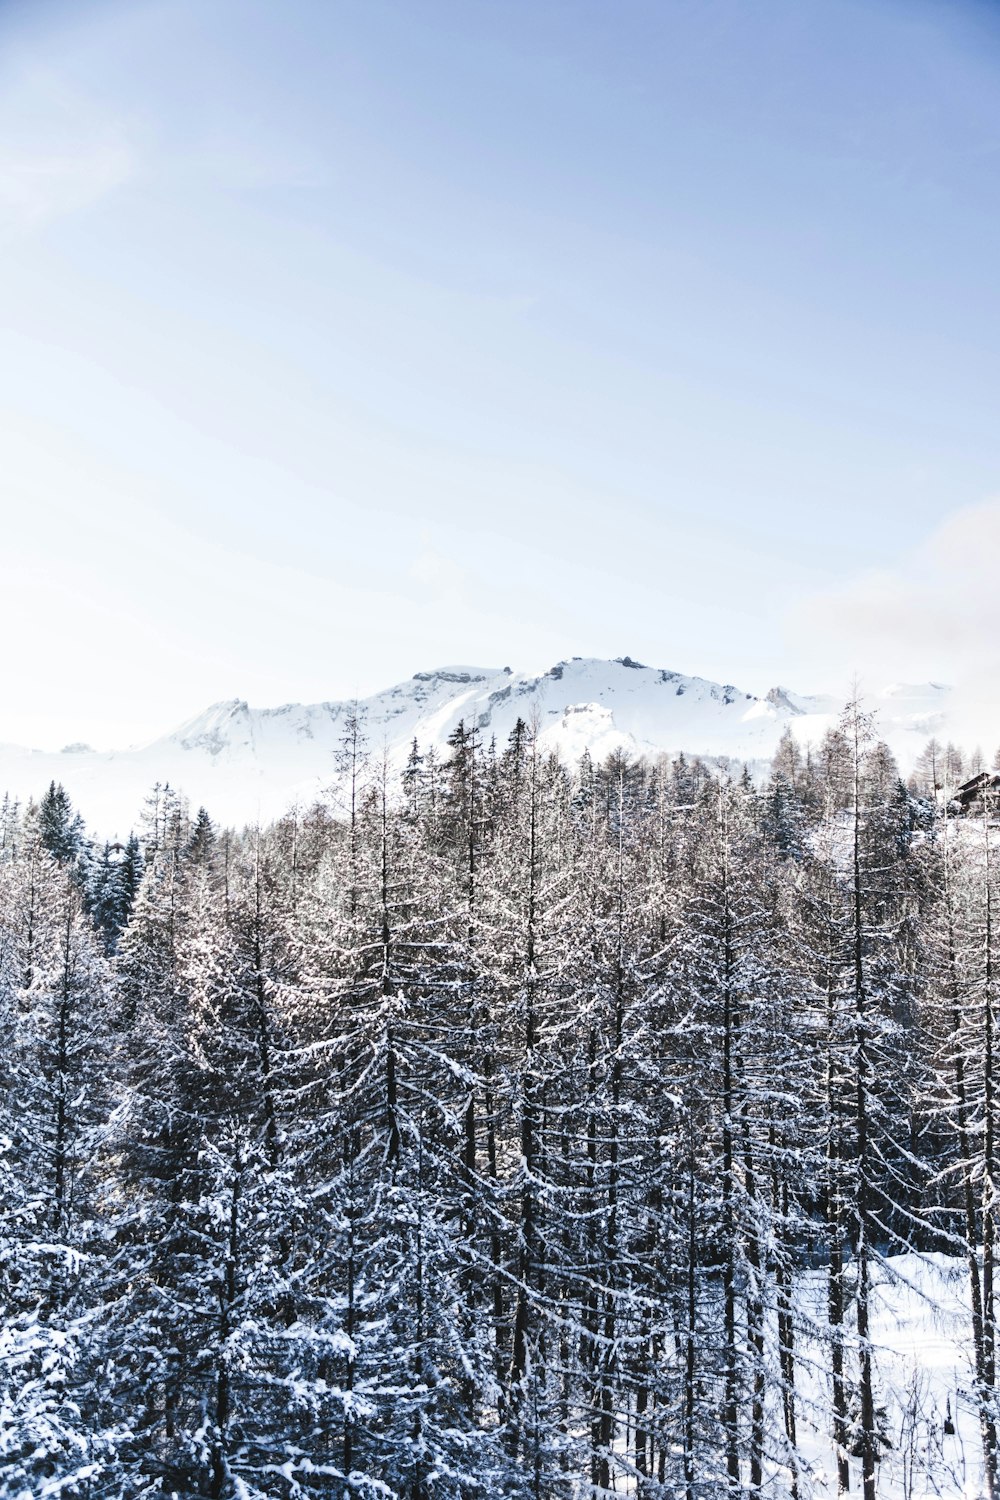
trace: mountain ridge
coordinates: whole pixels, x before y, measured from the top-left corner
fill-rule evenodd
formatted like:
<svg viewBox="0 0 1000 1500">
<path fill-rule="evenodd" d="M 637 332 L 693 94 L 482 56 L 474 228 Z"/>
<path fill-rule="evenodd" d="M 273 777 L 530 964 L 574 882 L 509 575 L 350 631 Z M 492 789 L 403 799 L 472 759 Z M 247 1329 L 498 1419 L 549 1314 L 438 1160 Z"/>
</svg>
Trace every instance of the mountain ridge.
<svg viewBox="0 0 1000 1500">
<path fill-rule="evenodd" d="M 103 834 L 121 834 L 134 823 L 145 794 L 156 781 L 171 783 L 221 822 L 238 824 L 277 817 L 294 802 L 309 802 L 335 780 L 335 755 L 352 709 L 363 719 L 370 752 L 399 770 L 414 743 L 443 752 L 450 734 L 464 718 L 502 745 L 518 718 L 537 721 L 540 743 L 574 763 L 585 749 L 598 759 L 616 749 L 647 756 L 679 753 L 766 763 L 786 726 L 804 743 L 817 742 L 839 715 L 842 703 L 829 695 L 804 695 L 779 685 L 760 697 L 732 685 L 648 665 L 624 656 L 610 660 L 571 656 L 540 673 L 455 664 L 420 672 L 367 698 L 253 708 L 245 698 L 221 699 L 154 740 L 126 750 L 99 752 L 77 742 L 53 753 L 0 744 L 0 792 L 37 797 L 51 779 L 62 782 L 90 825 Z M 930 684 L 893 684 L 874 696 L 881 720 L 880 730 L 905 768 L 945 720 L 950 689 Z"/>
</svg>

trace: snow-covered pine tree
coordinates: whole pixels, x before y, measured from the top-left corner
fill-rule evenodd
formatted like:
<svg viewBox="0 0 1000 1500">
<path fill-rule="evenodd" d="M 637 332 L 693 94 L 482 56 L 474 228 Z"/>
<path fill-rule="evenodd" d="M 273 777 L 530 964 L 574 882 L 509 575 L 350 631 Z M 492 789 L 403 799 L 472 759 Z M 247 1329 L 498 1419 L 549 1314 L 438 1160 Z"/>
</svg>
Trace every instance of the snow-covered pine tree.
<svg viewBox="0 0 1000 1500">
<path fill-rule="evenodd" d="M 0 1267 L 3 1319 L 0 1329 L 0 1488 L 18 1500 L 44 1492 L 74 1497 L 115 1492 L 116 1438 L 104 1395 L 95 1338 L 101 1311 L 103 1259 L 93 1164 L 106 1114 L 109 974 L 78 889 L 67 849 L 59 859 L 43 842 L 37 822 L 30 823 L 21 839 L 18 859 L 0 867 L 0 1022 L 3 1038 L 0 1090 L 0 1169 L 4 1205 Z"/>
<path fill-rule="evenodd" d="M 930 956 L 923 1010 L 924 1032 L 935 1085 L 931 1118 L 937 1171 L 931 1208 L 948 1249 L 960 1246 L 968 1268 L 974 1386 L 982 1441 L 984 1490 L 990 1498 L 998 1493 L 998 1462 L 995 1280 L 997 1260 L 997 1218 L 994 1199 L 997 1174 L 997 1114 L 996 913 L 998 908 L 994 810 L 987 801 L 975 823 L 949 817 L 946 807 L 939 812 L 936 838 L 923 851 L 937 901 L 924 926 Z"/>
</svg>

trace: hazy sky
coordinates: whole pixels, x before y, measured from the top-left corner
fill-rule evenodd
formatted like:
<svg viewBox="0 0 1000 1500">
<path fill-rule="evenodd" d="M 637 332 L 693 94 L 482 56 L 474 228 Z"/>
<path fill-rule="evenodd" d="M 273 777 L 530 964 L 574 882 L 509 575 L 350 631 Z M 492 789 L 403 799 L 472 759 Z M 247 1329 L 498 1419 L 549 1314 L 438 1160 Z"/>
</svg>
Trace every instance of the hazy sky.
<svg viewBox="0 0 1000 1500">
<path fill-rule="evenodd" d="M 747 0 L 137 0 L 122 3 L 0 3 L 0 469 L 5 495 L 0 574 L 4 666 L 0 739 L 54 746 L 79 737 L 101 746 L 147 738 L 214 699 L 238 695 L 262 705 L 360 694 L 448 661 L 544 668 L 563 655 L 622 655 L 763 690 L 778 680 L 803 690 L 847 687 L 851 674 L 990 681 L 1000 630 L 1000 6 L 993 3 Z"/>
</svg>

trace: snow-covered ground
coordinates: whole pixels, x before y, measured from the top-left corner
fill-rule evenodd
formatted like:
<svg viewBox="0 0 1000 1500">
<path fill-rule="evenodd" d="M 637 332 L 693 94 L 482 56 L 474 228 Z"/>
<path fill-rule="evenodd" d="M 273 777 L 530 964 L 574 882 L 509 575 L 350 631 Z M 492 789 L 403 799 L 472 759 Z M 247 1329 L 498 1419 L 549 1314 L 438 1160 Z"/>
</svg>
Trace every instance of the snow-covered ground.
<svg viewBox="0 0 1000 1500">
<path fill-rule="evenodd" d="M 878 1492 L 882 1500 L 925 1500 L 925 1496 L 972 1500 L 983 1494 L 979 1420 L 971 1399 L 972 1365 L 967 1273 L 964 1263 L 947 1255 L 909 1255 L 890 1257 L 876 1270 L 872 1312 L 872 1334 L 878 1405 L 885 1408 L 884 1429 L 890 1441 L 878 1469 Z M 804 1343 L 799 1351 L 801 1388 L 799 1442 L 805 1462 L 801 1478 L 801 1495 L 821 1500 L 836 1496 L 836 1461 L 829 1433 L 828 1355 L 817 1338 Z M 810 1272 L 799 1283 L 799 1305 L 802 1316 L 821 1328 L 825 1314 L 825 1283 L 822 1272 Z M 851 1493 L 861 1493 L 860 1462 L 851 1459 Z M 778 1467 L 772 1468 L 771 1482 L 775 1495 L 788 1494 Z"/>
<path fill-rule="evenodd" d="M 972 1394 L 973 1366 L 966 1262 L 944 1254 L 910 1254 L 888 1257 L 872 1267 L 871 1332 L 877 1418 L 885 1443 L 877 1470 L 878 1500 L 986 1500 L 979 1421 Z M 799 1274 L 795 1287 L 795 1336 L 796 1444 L 793 1458 L 786 1442 L 778 1381 L 777 1332 L 772 1316 L 765 1357 L 770 1370 L 765 1467 L 761 1494 L 776 1500 L 791 1500 L 796 1483 L 799 1500 L 837 1500 L 837 1460 L 832 1434 L 826 1271 L 818 1268 Z M 616 1479 L 616 1493 L 635 1494 L 629 1433 L 622 1432 L 615 1446 L 623 1467 Z M 857 1374 L 852 1303 L 844 1321 L 845 1375 L 849 1383 Z M 850 1495 L 863 1495 L 861 1461 L 850 1457 Z M 714 1452 L 716 1466 L 722 1462 L 722 1431 L 700 1433 Z M 722 1323 L 721 1290 L 718 1305 L 701 1311 L 720 1333 Z M 705 1486 L 723 1481 L 699 1472 L 699 1494 L 713 1493 Z M 590 1486 L 580 1480 L 579 1500 L 592 1496 Z M 749 1482 L 749 1455 L 743 1453 L 743 1481 Z M 846 1266 L 848 1284 L 853 1268 Z"/>
<path fill-rule="evenodd" d="M 614 662 L 575 657 L 539 674 L 460 666 L 422 672 L 359 703 L 372 753 L 400 768 L 416 737 L 422 749 L 443 748 L 459 721 L 474 722 L 502 747 L 518 717 L 537 722 L 542 743 L 574 762 L 586 748 L 597 759 L 620 747 L 636 755 L 683 752 L 750 762 L 767 761 L 787 725 L 802 743 L 817 742 L 839 714 L 841 703 L 827 697 L 806 697 L 778 687 L 759 698 L 734 687 L 632 662 L 628 656 Z M 51 780 L 62 781 L 91 828 L 104 835 L 123 835 L 133 823 L 153 782 L 169 782 L 221 821 L 234 824 L 273 819 L 296 801 L 306 805 L 334 780 L 337 751 L 352 704 L 337 702 L 255 709 L 237 698 L 213 706 L 148 745 L 102 754 L 77 744 L 53 753 L 0 744 L 0 789 L 21 797 L 39 796 Z M 906 766 L 933 732 L 941 735 L 949 690 L 928 684 L 891 687 L 869 698 L 879 713 L 880 730 Z"/>
</svg>

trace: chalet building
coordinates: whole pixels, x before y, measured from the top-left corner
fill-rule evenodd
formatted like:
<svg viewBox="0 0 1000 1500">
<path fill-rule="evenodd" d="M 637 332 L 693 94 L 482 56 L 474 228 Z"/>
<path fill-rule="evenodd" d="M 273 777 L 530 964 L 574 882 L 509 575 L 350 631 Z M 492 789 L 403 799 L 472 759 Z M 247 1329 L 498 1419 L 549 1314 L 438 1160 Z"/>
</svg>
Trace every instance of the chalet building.
<svg viewBox="0 0 1000 1500">
<path fill-rule="evenodd" d="M 1000 771 L 983 771 L 956 789 L 952 801 L 963 812 L 981 808 L 985 799 L 995 806 L 1000 802 Z"/>
</svg>

